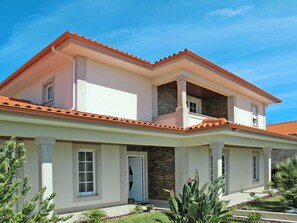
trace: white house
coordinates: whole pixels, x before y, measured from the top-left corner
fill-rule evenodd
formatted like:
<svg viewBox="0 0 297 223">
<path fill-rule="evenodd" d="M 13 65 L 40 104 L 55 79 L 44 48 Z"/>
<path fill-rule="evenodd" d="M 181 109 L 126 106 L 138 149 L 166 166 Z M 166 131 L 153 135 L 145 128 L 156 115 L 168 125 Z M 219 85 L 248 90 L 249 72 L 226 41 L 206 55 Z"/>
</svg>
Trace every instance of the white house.
<svg viewBox="0 0 297 223">
<path fill-rule="evenodd" d="M 188 50 L 182 51 L 152 64 L 147 61 L 103 44 L 67 31 L 41 51 L 1 83 L 0 89 L 0 137 L 5 140 L 12 136 L 24 141 L 27 149 L 27 161 L 19 175 L 29 175 L 32 188 L 30 195 L 36 192 L 43 186 L 47 187 L 46 197 L 53 191 L 58 192 L 55 201 L 57 211 L 61 213 L 91 208 L 126 204 L 131 197 L 137 201 L 160 200 L 167 199 L 168 195 L 163 189 L 174 189 L 179 192 L 184 182 L 198 170 L 202 181 L 206 182 L 226 173 L 226 184 L 222 193 L 229 194 L 263 185 L 268 189 L 267 183 L 271 177 L 271 149 L 280 149 L 293 150 L 297 148 L 297 141 L 296 137 L 266 131 L 266 106 L 280 102 L 279 99 L 228 71 Z"/>
</svg>

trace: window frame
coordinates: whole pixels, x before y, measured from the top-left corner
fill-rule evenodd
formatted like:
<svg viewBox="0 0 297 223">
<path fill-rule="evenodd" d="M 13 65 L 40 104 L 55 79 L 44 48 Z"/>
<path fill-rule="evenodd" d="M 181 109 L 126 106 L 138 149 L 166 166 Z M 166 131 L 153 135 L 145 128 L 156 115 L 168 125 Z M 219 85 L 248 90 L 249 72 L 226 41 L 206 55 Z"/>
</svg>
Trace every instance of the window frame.
<svg viewBox="0 0 297 223">
<path fill-rule="evenodd" d="M 187 95 L 187 99 L 186 104 L 187 102 L 187 108 L 188 108 L 190 113 L 197 114 L 202 114 L 202 103 L 200 98 L 198 98 L 191 96 Z M 196 104 L 197 108 L 196 106 L 197 111 L 196 112 L 190 111 L 190 109 L 189 104 L 192 103 Z"/>
<path fill-rule="evenodd" d="M 77 193 L 79 197 L 93 196 L 97 194 L 97 185 L 96 187 L 97 180 L 96 173 L 97 175 L 96 166 L 96 151 L 92 149 L 78 149 L 76 153 L 77 153 L 77 164 L 76 162 L 77 168 Z M 79 163 L 82 162 L 87 162 L 86 160 L 82 161 L 79 160 L 79 153 L 81 152 L 85 152 L 83 153 L 91 152 L 92 154 L 92 160 L 93 172 L 92 170 L 93 176 L 93 191 L 80 192 L 79 190 L 79 186 L 81 182 L 79 178 L 79 174 L 83 172 L 79 170 Z M 84 172 L 86 174 L 88 173 L 86 169 Z M 86 181 L 82 182 L 85 183 L 87 185 L 88 182 Z"/>
<path fill-rule="evenodd" d="M 258 126 L 259 124 L 259 110 L 258 105 L 254 104 L 252 104 L 251 107 L 251 120 L 252 126 Z M 256 115 L 254 115 L 254 108 L 256 111 Z M 257 123 L 254 123 L 254 119 L 256 122 Z"/>
<path fill-rule="evenodd" d="M 53 84 L 51 81 L 49 84 L 45 86 L 45 102 L 47 103 L 53 100 Z M 51 98 L 49 98 L 49 88 L 51 88 Z"/>
<path fill-rule="evenodd" d="M 253 152 L 252 155 L 252 179 L 254 183 L 257 182 L 259 182 L 259 164 L 260 166 L 259 160 L 259 156 L 260 158 L 259 152 Z M 255 159 L 256 157 L 256 161 Z"/>
<path fill-rule="evenodd" d="M 72 143 L 72 165 L 73 179 L 72 183 L 73 189 L 73 203 L 88 202 L 102 200 L 102 167 L 101 148 L 101 144 L 94 143 Z M 82 196 L 79 195 L 78 180 L 78 151 L 85 149 L 91 150 L 95 152 L 95 159 L 96 183 L 95 181 L 96 187 L 96 195 Z"/>
<path fill-rule="evenodd" d="M 55 96 L 55 78 L 53 77 L 49 79 L 42 84 L 42 94 L 43 105 L 45 105 L 49 106 L 54 104 Z M 48 99 L 48 90 L 51 86 L 52 90 L 52 92 L 51 90 L 52 95 L 51 99 Z"/>
</svg>

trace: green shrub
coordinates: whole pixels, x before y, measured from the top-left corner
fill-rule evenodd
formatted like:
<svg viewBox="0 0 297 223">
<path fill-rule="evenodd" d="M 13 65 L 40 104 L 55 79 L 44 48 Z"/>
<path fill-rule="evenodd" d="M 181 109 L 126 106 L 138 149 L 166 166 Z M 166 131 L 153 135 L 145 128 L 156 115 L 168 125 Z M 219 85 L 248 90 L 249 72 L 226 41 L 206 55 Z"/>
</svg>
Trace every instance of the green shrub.
<svg viewBox="0 0 297 223">
<path fill-rule="evenodd" d="M 256 223 L 261 221 L 262 219 L 262 218 L 261 214 L 256 212 L 253 212 L 248 215 L 248 220 L 251 222 Z"/>
<path fill-rule="evenodd" d="M 173 191 L 170 191 L 169 206 L 172 212 L 167 214 L 168 218 L 175 223 L 206 223 L 221 222 L 233 216 L 231 214 L 227 207 L 228 202 L 219 200 L 219 196 L 224 185 L 224 177 L 222 176 L 213 182 L 208 182 L 200 188 L 199 185 L 199 176 L 197 170 L 196 172 L 194 180 L 189 180 L 185 185 L 184 183 L 182 194 L 180 194 L 180 198 L 176 197 Z"/>
<path fill-rule="evenodd" d="M 285 199 L 285 203 L 289 206 L 297 207 L 297 156 L 293 156 L 282 162 L 277 164 L 276 167 L 278 171 L 275 174 L 273 178 L 272 186 L 277 189 L 283 195 Z"/>
<path fill-rule="evenodd" d="M 137 204 L 133 210 L 129 212 L 131 213 L 129 214 L 138 214 L 143 213 L 143 209 L 142 209 L 141 205 Z"/>
<path fill-rule="evenodd" d="M 20 222 L 33 223 L 37 222 L 48 223 L 54 223 L 68 220 L 71 216 L 64 218 L 59 217 L 54 210 L 55 209 L 55 205 L 51 203 L 53 198 L 55 197 L 55 193 L 51 194 L 47 199 L 41 200 L 46 188 L 42 188 L 42 190 L 34 195 L 30 200 L 26 200 L 28 192 L 30 191 L 31 187 L 28 183 L 28 177 L 21 179 L 17 177 L 17 173 L 25 161 L 25 147 L 24 143 L 20 142 L 13 138 L 5 143 L 4 142 L 4 147 L 0 154 L 0 223 L 9 223 Z M 15 205 L 22 199 L 24 199 L 24 204 L 18 207 L 17 211 L 14 210 Z"/>
<path fill-rule="evenodd" d="M 94 210 L 89 210 L 82 213 L 83 217 L 84 215 L 86 219 L 89 223 L 99 223 L 104 221 L 107 216 L 105 212 L 103 210 L 99 209 L 92 209 Z"/>
</svg>

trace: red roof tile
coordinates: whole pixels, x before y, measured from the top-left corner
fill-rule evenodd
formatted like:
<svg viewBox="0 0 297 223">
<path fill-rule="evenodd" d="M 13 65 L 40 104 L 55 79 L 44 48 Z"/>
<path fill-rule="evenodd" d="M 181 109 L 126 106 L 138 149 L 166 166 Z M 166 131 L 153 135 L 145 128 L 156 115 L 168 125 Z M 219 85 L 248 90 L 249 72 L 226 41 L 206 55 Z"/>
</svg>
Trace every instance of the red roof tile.
<svg viewBox="0 0 297 223">
<path fill-rule="evenodd" d="M 227 121 L 225 118 L 215 118 L 205 119 L 202 123 L 186 128 L 180 127 L 141 121 L 121 118 L 117 117 L 103 115 L 84 112 L 73 110 L 69 110 L 38 105 L 25 100 L 10 98 L 4 96 L 0 96 L 0 110 L 4 111 L 15 112 L 32 115 L 37 115 L 49 117 L 53 117 L 70 119 L 77 120 L 96 122 L 105 124 L 118 125 L 128 126 L 133 127 L 142 127 L 149 128 L 157 130 L 166 131 L 166 130 L 175 132 L 180 133 L 185 133 L 196 132 L 206 130 L 212 130 L 212 129 L 225 127 L 234 130 L 239 130 L 266 135 L 293 140 L 297 141 L 296 137 L 284 135 L 272 132 L 257 128 L 242 125 Z"/>
<path fill-rule="evenodd" d="M 295 121 L 291 121 L 287 122 L 279 123 L 268 125 L 267 126 L 267 130 L 277 133 L 287 135 L 293 135 L 297 136 L 297 120 Z"/>
<path fill-rule="evenodd" d="M 281 102 L 281 100 L 256 86 L 232 73 L 217 65 L 194 53 L 186 49 L 184 50 L 155 62 L 153 64 L 148 61 L 107 45 L 85 37 L 86 36 L 80 36 L 76 33 L 72 33 L 69 31 L 67 31 L 59 37 L 42 50 L 7 78 L 0 84 L 0 89 L 16 78 L 20 75 L 27 69 L 34 64 L 51 51 L 52 46 L 56 47 L 60 45 L 67 40 L 70 39 L 76 40 L 81 42 L 106 51 L 107 53 L 117 55 L 118 57 L 129 61 L 145 67 L 146 68 L 152 69 L 168 62 L 184 56 L 188 56 L 195 60 L 205 64 L 221 72 L 227 78 L 259 94 L 276 103 Z"/>
</svg>

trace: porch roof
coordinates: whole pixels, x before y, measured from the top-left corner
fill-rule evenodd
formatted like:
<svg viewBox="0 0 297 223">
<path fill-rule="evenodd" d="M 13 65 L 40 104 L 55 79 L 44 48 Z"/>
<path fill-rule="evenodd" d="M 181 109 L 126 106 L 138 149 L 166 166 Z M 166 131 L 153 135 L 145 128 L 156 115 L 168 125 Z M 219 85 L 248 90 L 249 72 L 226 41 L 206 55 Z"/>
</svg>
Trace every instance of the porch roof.
<svg viewBox="0 0 297 223">
<path fill-rule="evenodd" d="M 185 134 L 196 133 L 207 130 L 214 130 L 220 128 L 228 128 L 234 131 L 241 131 L 260 134 L 263 135 L 296 141 L 297 141 L 297 137 L 282 134 L 271 131 L 266 130 L 247 126 L 235 123 L 228 121 L 224 118 L 213 118 L 204 120 L 201 124 L 199 124 L 186 128 L 155 123 L 135 120 L 127 119 L 116 117 L 97 114 L 84 112 L 75 110 L 69 110 L 45 106 L 31 103 L 30 101 L 0 96 L 0 111 L 5 111 L 41 116 L 61 118 L 75 120 L 79 121 L 94 122 L 111 125 L 118 124 L 128 127 L 139 127 L 164 131 L 167 131 Z"/>
<path fill-rule="evenodd" d="M 279 123 L 267 125 L 267 128 L 269 131 L 281 134 L 288 135 L 297 136 L 297 119 L 296 121 L 292 121 Z"/>
</svg>

